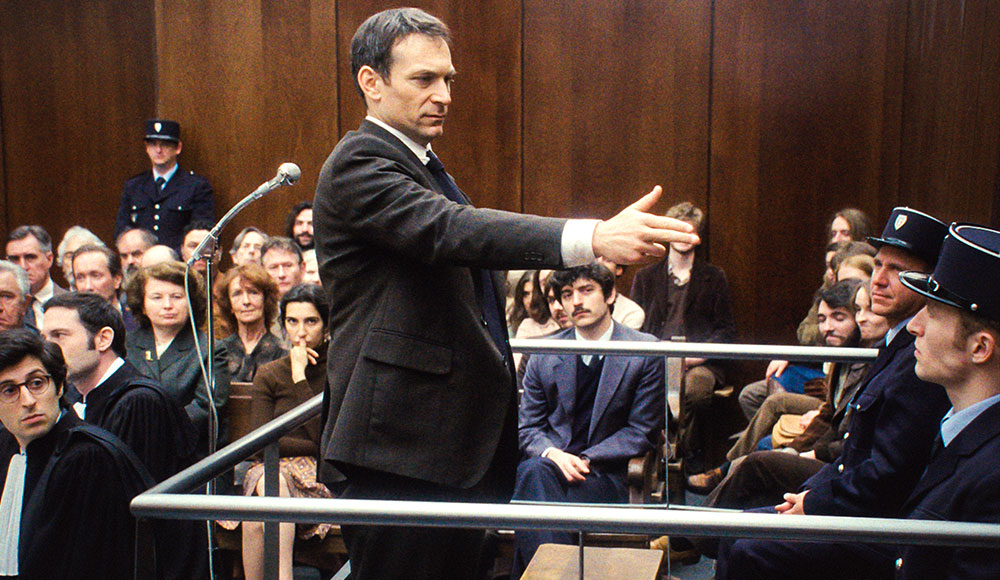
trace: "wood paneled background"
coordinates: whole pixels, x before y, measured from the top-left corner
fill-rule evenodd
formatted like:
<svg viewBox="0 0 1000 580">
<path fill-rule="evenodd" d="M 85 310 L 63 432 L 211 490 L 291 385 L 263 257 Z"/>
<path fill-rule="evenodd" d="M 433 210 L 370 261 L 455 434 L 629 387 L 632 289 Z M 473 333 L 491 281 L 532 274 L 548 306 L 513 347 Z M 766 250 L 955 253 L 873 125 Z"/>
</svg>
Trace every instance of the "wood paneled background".
<svg viewBox="0 0 1000 580">
<path fill-rule="evenodd" d="M 658 210 L 687 198 L 708 209 L 706 256 L 729 274 L 740 337 L 747 342 L 789 343 L 821 273 L 823 229 L 832 212 L 845 205 L 863 208 L 880 227 L 894 205 L 910 205 L 943 218 L 1000 225 L 1000 3 L 993 0 L 768 0 L 755 3 L 736 0 L 524 0 L 520 2 L 435 0 L 415 3 L 448 21 L 455 35 L 453 55 L 459 74 L 446 134 L 434 147 L 476 204 L 546 215 L 608 217 L 659 182 L 666 192 Z M 81 223 L 108 240 L 124 179 L 149 167 L 141 142 L 142 120 L 155 115 L 178 119 L 183 127 L 182 165 L 210 178 L 220 215 L 291 159 L 303 168 L 300 185 L 277 191 L 239 215 L 224 239 L 251 223 L 279 233 L 288 207 L 313 195 L 318 169 L 342 133 L 356 126 L 364 112 L 349 72 L 349 41 L 365 17 L 392 4 L 374 0 L 193 0 L 181 3 L 162 0 L 4 0 L 0 7 L 0 229 L 40 222 L 58 239 L 71 224 Z"/>
</svg>

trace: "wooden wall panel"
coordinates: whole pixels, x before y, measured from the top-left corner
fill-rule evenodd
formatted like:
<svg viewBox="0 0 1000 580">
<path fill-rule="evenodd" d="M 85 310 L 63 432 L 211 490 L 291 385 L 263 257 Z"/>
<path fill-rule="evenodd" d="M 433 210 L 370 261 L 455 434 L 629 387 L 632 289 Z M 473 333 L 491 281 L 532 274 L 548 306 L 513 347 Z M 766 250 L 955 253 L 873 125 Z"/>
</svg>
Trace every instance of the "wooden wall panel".
<svg viewBox="0 0 1000 580">
<path fill-rule="evenodd" d="M 740 333 L 747 342 L 789 342 L 819 278 L 826 219 L 838 207 L 853 205 L 868 211 L 879 227 L 894 205 L 910 204 L 949 219 L 1000 223 L 1000 4 L 991 1 L 897 0 L 827 2 L 820 0 L 617 2 L 606 0 L 461 3 L 453 0 L 426 0 L 417 4 L 448 21 L 455 35 L 453 58 L 459 73 L 446 135 L 433 144 L 460 184 L 479 205 L 550 215 L 607 217 L 659 182 L 667 191 L 657 210 L 686 198 L 709 208 L 708 259 L 727 269 Z M 291 204 L 313 196 L 318 169 L 343 132 L 357 126 L 364 113 L 349 72 L 349 40 L 364 17 L 395 4 L 382 0 L 259 0 L 125 1 L 10 0 L 0 3 L 0 210 L 5 227 L 41 222 L 57 237 L 72 223 L 82 223 L 109 239 L 123 180 L 149 166 L 141 144 L 141 122 L 152 114 L 177 118 L 184 125 L 183 165 L 209 177 L 216 189 L 220 215 L 290 159 L 303 167 L 303 182 L 256 203 L 231 225 L 223 241 L 251 222 L 277 233 Z"/>
<path fill-rule="evenodd" d="M 882 169 L 885 158 L 894 159 L 898 144 L 894 141 L 899 75 L 894 72 L 902 61 L 904 4 L 898 1 L 864 2 L 782 2 L 754 3 L 720 0 L 715 3 L 715 31 L 713 59 L 711 186 L 709 212 L 711 216 L 712 260 L 726 270 L 732 287 L 738 328 L 745 340 L 760 342 L 790 342 L 821 278 L 826 219 L 838 208 L 852 204 L 872 213 L 875 221 L 883 220 L 874 209 L 882 199 L 893 195 L 891 183 L 885 183 Z"/>
<path fill-rule="evenodd" d="M 157 0 L 156 11 L 159 82 L 157 113 L 181 121 L 185 147 L 181 155 L 181 166 L 206 176 L 214 186 L 219 217 L 263 182 L 273 177 L 280 163 L 291 160 L 302 168 L 302 180 L 292 188 L 282 188 L 250 206 L 227 228 L 222 240 L 227 248 L 242 226 L 256 225 L 272 233 L 283 232 L 285 215 L 296 202 L 313 198 L 320 167 L 337 140 L 336 29 L 335 4 L 321 0 L 243 0 L 238 2 L 207 0 L 180 3 Z"/>
<path fill-rule="evenodd" d="M 921 208 L 947 221 L 970 221 L 1000 225 L 1000 4 L 993 1 L 952 2 L 945 0 L 911 0 L 905 87 L 903 91 L 904 108 L 900 179 L 901 199 L 906 204 Z"/>
<path fill-rule="evenodd" d="M 155 72 L 152 4 L 148 1 L 122 0 L 98 0 L 82 3 L 48 0 L 28 1 L 15 0 L 0 3 L 0 92 L 4 188 L 6 195 L 4 238 L 9 229 L 29 222 L 43 225 L 58 242 L 65 229 L 74 224 L 84 225 L 109 241 L 124 180 L 134 173 L 134 165 L 146 158 L 141 143 L 142 122 L 153 110 Z"/>
<path fill-rule="evenodd" d="M 519 2 L 493 2 L 483 3 L 437 0 L 410 3 L 446 21 L 453 34 L 452 58 L 457 74 L 444 135 L 434 141 L 433 147 L 464 192 L 479 206 L 516 211 L 521 211 L 520 177 L 521 173 L 521 16 Z M 338 55 L 341 98 L 340 121 L 342 132 L 355 129 L 364 117 L 364 107 L 350 70 L 350 42 L 356 30 L 367 17 L 381 10 L 399 6 L 398 2 L 366 0 L 359 2 L 339 2 Z"/>
<path fill-rule="evenodd" d="M 524 4 L 524 186 L 526 211 L 543 215 L 608 218 L 659 183 L 666 191 L 658 210 L 665 210 L 669 204 L 688 199 L 705 207 L 707 200 L 708 107 L 711 2 L 591 2 L 588 10 L 580 10 L 577 1 L 528 0 Z"/>
</svg>

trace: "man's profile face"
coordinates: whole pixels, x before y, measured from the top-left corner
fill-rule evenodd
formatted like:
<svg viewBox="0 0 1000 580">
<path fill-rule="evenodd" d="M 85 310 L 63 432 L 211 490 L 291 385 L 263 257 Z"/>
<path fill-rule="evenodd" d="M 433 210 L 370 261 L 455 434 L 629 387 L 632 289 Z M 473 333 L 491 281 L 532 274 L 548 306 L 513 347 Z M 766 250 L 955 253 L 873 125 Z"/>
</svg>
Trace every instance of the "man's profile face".
<svg viewBox="0 0 1000 580">
<path fill-rule="evenodd" d="M 121 281 L 121 277 L 112 275 L 108 266 L 107 257 L 99 252 L 92 251 L 74 255 L 73 263 L 73 271 L 77 290 L 81 292 L 94 292 L 109 302 L 116 300 L 118 291 Z"/>
<path fill-rule="evenodd" d="M 181 143 L 172 141 L 157 139 L 147 139 L 145 143 L 146 152 L 154 166 L 160 169 L 168 170 L 176 164 L 178 155 L 181 151 L 182 147 Z"/>
<path fill-rule="evenodd" d="M 926 267 L 922 260 L 899 248 L 883 244 L 874 258 L 875 266 L 871 281 L 871 308 L 874 313 L 887 318 L 895 324 L 915 313 L 922 307 L 924 300 L 919 294 L 905 287 L 899 279 L 899 272 L 911 270 L 924 271 Z"/>
<path fill-rule="evenodd" d="M 43 251 L 37 239 L 31 234 L 22 239 L 7 241 L 6 250 L 7 260 L 19 265 L 27 273 L 32 292 L 37 292 L 42 289 L 49 277 L 49 272 L 53 262 L 53 253 Z"/>
<path fill-rule="evenodd" d="M 451 86 L 455 73 L 448 44 L 442 38 L 413 33 L 399 39 L 392 48 L 392 60 L 388 78 L 384 79 L 368 67 L 362 67 L 358 77 L 365 75 L 366 69 L 375 75 L 369 84 L 361 83 L 368 104 L 369 114 L 398 130 L 421 145 L 426 145 L 443 133 L 443 126 L 451 100 Z"/>
<path fill-rule="evenodd" d="M 88 378 L 97 369 L 100 359 L 100 354 L 95 347 L 94 340 L 83 325 L 75 308 L 54 307 L 46 310 L 44 316 L 44 328 L 43 335 L 45 339 L 58 344 L 62 351 L 67 367 L 67 378 L 73 382 Z"/>
<path fill-rule="evenodd" d="M 0 391 L 15 389 L 19 386 L 19 397 L 11 402 L 0 401 L 0 421 L 15 438 L 22 447 L 26 447 L 29 443 L 49 433 L 56 423 L 60 413 L 58 401 L 62 389 L 52 384 L 48 374 L 41 361 L 32 356 L 27 356 L 19 364 L 0 370 Z M 20 384 L 34 380 L 48 380 L 49 384 L 38 393 L 33 394 Z"/>
<path fill-rule="evenodd" d="M 609 306 L 615 301 L 615 294 L 612 290 L 611 296 L 605 297 L 600 285 L 596 281 L 586 278 L 581 278 L 561 289 L 561 301 L 563 309 L 568 313 L 574 325 L 582 330 L 597 326 L 610 316 Z"/>
<path fill-rule="evenodd" d="M 821 300 L 818 307 L 817 320 L 820 332 L 824 339 L 825 345 L 831 347 L 839 347 L 853 341 L 857 336 L 858 328 L 853 314 L 844 307 L 831 308 L 826 302 Z"/>
<path fill-rule="evenodd" d="M 143 254 L 149 249 L 150 245 L 143 239 L 143 235 L 137 230 L 132 230 L 122 235 L 117 244 L 117 248 L 122 264 L 124 270 L 128 272 L 134 272 L 140 265 Z"/>
<path fill-rule="evenodd" d="M 280 295 L 284 295 L 289 290 L 303 281 L 304 265 L 294 253 L 280 249 L 275 248 L 268 251 L 262 258 L 262 263 L 265 269 L 278 286 Z"/>
<path fill-rule="evenodd" d="M 945 305 L 933 300 L 928 300 L 926 306 L 917 313 L 907 325 L 907 330 L 915 336 L 916 375 L 922 380 L 947 386 L 961 381 L 972 368 L 971 358 L 967 349 L 969 339 L 962 330 L 961 316 L 958 309 Z"/>
<path fill-rule="evenodd" d="M 0 271 L 0 330 L 6 330 L 21 327 L 26 308 L 26 301 L 19 288 L 14 274 L 6 271 Z"/>
<path fill-rule="evenodd" d="M 551 315 L 561 329 L 566 329 L 573 326 L 573 322 L 569 317 L 562 305 L 560 298 L 555 294 L 554 290 L 550 289 L 546 296 Z"/>
<path fill-rule="evenodd" d="M 295 218 L 292 229 L 293 238 L 299 246 L 304 248 L 311 247 L 313 243 L 313 210 L 310 208 L 305 208 Z"/>
</svg>

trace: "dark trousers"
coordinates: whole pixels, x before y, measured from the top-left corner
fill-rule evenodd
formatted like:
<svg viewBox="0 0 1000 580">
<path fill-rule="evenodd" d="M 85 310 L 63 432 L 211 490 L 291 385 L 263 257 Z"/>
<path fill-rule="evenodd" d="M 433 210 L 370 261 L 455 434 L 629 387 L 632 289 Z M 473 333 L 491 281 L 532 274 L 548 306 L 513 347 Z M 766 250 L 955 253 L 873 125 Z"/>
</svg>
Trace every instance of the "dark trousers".
<svg viewBox="0 0 1000 580">
<path fill-rule="evenodd" d="M 474 580 L 482 577 L 492 563 L 490 555 L 485 553 L 485 530 L 479 529 L 404 526 L 344 525 L 342 531 L 351 564 L 350 580 Z M 457 502 L 485 502 L 496 501 L 496 496 L 485 482 L 468 490 L 454 488 L 377 471 L 351 468 L 346 484 L 338 487 L 340 498 L 351 499 Z"/>
<path fill-rule="evenodd" d="M 751 580 L 772 579 L 792 580 L 853 579 L 891 579 L 894 573 L 892 545 L 872 546 L 860 544 L 844 544 L 741 539 L 728 538 L 721 541 L 715 576 L 716 580 Z"/>
<path fill-rule="evenodd" d="M 804 458 L 798 455 L 777 451 L 759 451 L 738 459 L 733 462 L 726 476 L 707 497 L 704 506 L 708 507 L 738 509 L 749 509 L 761 506 L 774 506 L 782 502 L 784 493 L 796 493 L 804 482 L 826 464 L 820 461 Z M 690 539 L 701 554 L 714 558 L 719 549 L 719 539 L 711 537 L 699 537 Z M 764 511 L 774 511 L 768 508 Z"/>
<path fill-rule="evenodd" d="M 600 473 L 594 466 L 583 482 L 569 483 L 557 465 L 551 460 L 539 457 L 523 460 L 518 467 L 514 495 L 515 500 L 579 503 L 627 503 L 628 497 L 623 474 Z M 573 544 L 577 543 L 577 533 L 559 530 L 520 530 L 515 533 L 515 550 L 511 574 L 511 579 L 518 580 L 539 546 L 544 543 Z"/>
</svg>

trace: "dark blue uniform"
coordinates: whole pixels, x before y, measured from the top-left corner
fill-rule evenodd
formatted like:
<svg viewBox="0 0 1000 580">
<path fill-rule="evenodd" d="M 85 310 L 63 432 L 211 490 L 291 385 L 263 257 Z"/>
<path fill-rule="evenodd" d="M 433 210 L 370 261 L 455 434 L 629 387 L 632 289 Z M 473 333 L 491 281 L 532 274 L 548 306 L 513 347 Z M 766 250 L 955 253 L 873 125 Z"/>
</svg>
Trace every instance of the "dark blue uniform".
<svg viewBox="0 0 1000 580">
<path fill-rule="evenodd" d="M 896 517 L 901 516 L 904 500 L 914 488 L 930 458 L 934 441 L 939 431 L 940 419 L 951 406 L 942 387 L 921 380 L 915 375 L 914 336 L 902 329 L 889 345 L 881 350 L 865 382 L 851 403 L 853 410 L 840 459 L 824 467 L 801 487 L 810 490 L 804 500 L 804 511 L 810 515 Z M 854 573 L 862 577 L 892 575 L 879 565 L 891 564 L 883 548 L 855 545 L 803 543 L 763 540 L 740 540 L 735 543 L 724 541 L 720 547 L 717 578 L 809 578 L 840 577 Z"/>
<path fill-rule="evenodd" d="M 1000 402 L 988 408 L 961 431 L 951 442 L 936 453 L 904 507 L 904 512 L 911 519 L 963 521 L 1000 524 Z M 900 556 L 895 563 L 898 578 L 906 580 L 959 578 L 966 579 L 1000 579 L 1000 546 L 989 549 L 977 549 L 934 546 L 903 547 Z"/>
<path fill-rule="evenodd" d="M 115 225 L 114 234 L 115 238 L 125 230 L 136 227 L 146 229 L 157 235 L 160 243 L 178 250 L 183 242 L 183 230 L 192 221 L 216 222 L 216 216 L 212 189 L 207 180 L 202 177 L 179 167 L 161 192 L 155 183 L 152 171 L 147 171 L 128 180 L 125 184 Z"/>
</svg>

